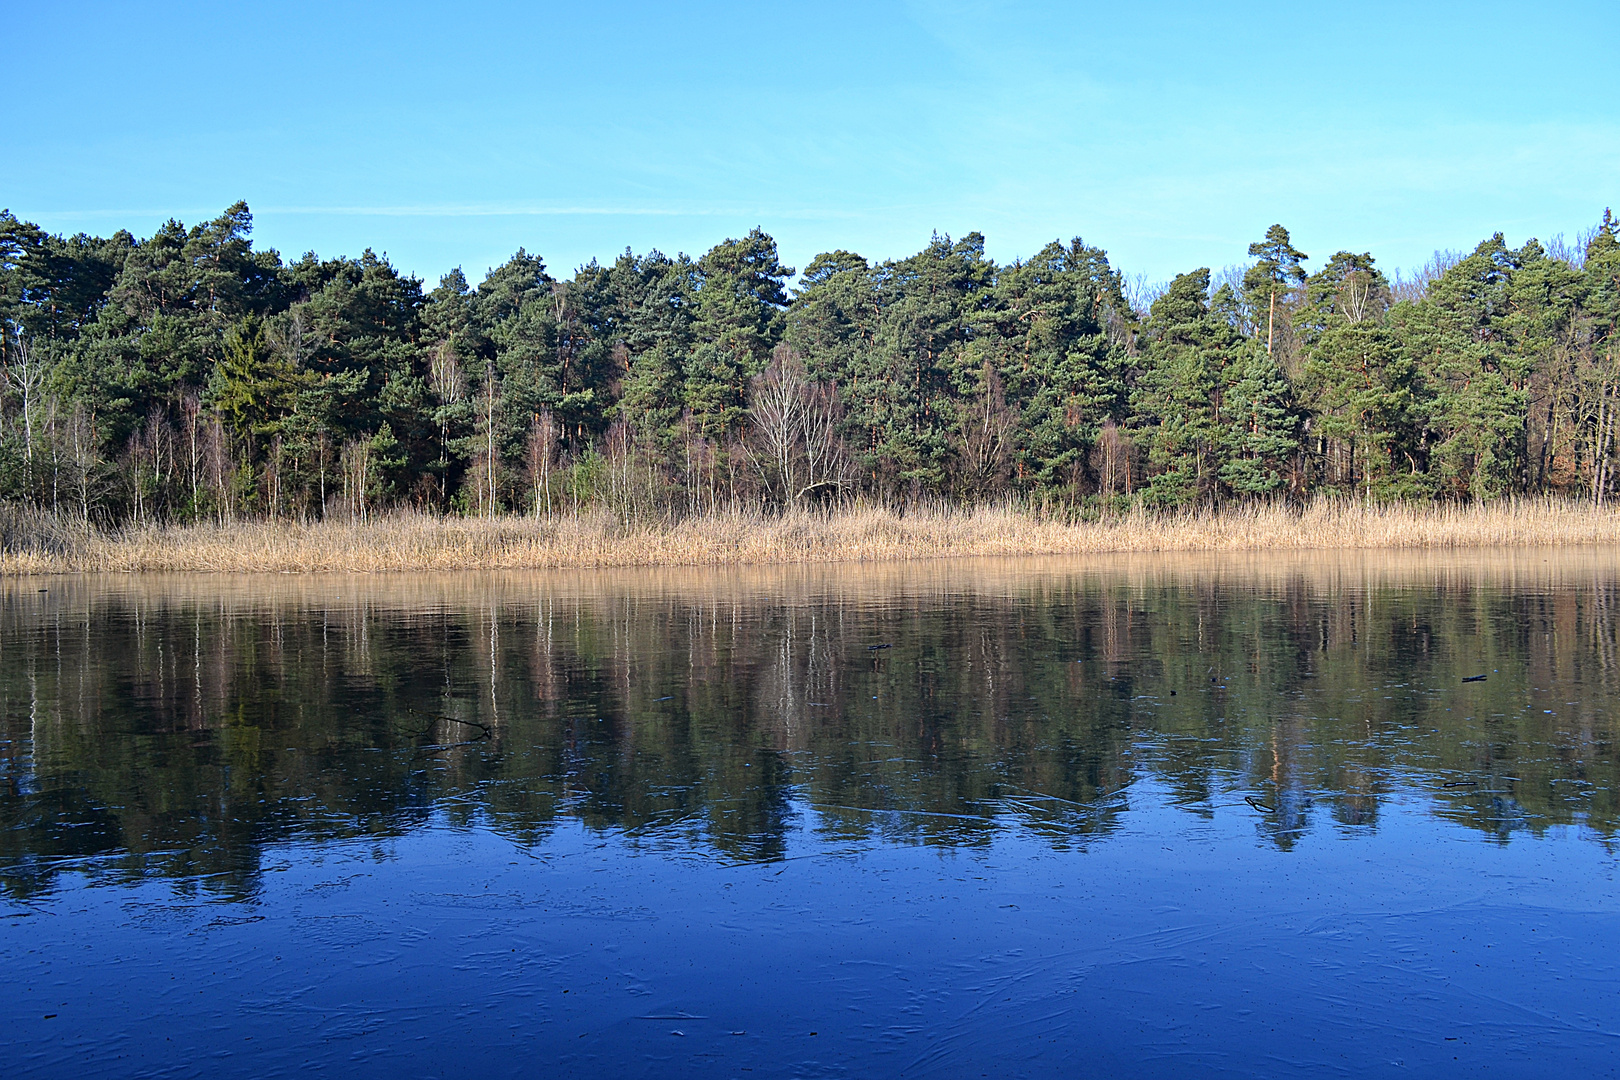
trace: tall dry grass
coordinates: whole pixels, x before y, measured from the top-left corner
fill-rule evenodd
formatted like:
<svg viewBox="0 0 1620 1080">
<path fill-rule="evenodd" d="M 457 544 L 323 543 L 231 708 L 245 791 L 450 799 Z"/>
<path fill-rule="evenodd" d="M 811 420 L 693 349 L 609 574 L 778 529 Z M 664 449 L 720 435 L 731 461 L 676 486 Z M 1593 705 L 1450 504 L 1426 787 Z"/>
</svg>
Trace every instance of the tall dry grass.
<svg viewBox="0 0 1620 1080">
<path fill-rule="evenodd" d="M 1166 552 L 1300 551 L 1318 549 L 1425 549 L 1612 544 L 1620 542 L 1620 514 L 1579 502 L 1530 498 L 1483 505 L 1372 505 L 1323 499 L 1302 510 L 1259 505 L 1216 512 L 1158 513 L 1143 511 L 1093 522 L 1058 521 L 1013 507 L 894 509 L 874 507 L 783 514 L 725 513 L 667 523 L 626 524 L 607 516 L 469 519 L 404 513 L 365 523 L 250 523 L 159 527 L 104 533 L 38 516 L 0 521 L 0 573 L 123 572 L 376 572 L 881 561 L 980 556 Z"/>
</svg>

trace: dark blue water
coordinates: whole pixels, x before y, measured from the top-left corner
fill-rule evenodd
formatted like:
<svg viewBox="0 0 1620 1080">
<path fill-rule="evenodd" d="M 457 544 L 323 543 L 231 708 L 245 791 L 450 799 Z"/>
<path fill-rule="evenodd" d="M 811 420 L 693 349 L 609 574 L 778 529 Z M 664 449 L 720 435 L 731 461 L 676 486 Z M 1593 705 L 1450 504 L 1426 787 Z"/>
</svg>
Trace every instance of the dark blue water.
<svg viewBox="0 0 1620 1080">
<path fill-rule="evenodd" d="M 1620 558 L 1523 554 L 1493 558 L 959 565 L 893 569 L 483 578 L 51 579 L 0 585 L 0 1036 L 9 1076 L 275 1076 L 316 1070 L 366 1076 L 1030 1076 L 1611 1075 L 1620 1056 L 1614 709 L 1620 689 Z"/>
</svg>

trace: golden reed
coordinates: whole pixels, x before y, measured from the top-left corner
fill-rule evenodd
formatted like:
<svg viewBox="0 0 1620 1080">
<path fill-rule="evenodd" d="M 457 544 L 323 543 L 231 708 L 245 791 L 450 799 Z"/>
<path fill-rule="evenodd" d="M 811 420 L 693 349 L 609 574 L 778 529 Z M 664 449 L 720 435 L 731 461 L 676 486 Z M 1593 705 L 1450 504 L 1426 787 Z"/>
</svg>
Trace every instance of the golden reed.
<svg viewBox="0 0 1620 1080">
<path fill-rule="evenodd" d="M 1259 505 L 1213 512 L 1135 512 L 1096 521 L 1066 522 L 1013 507 L 891 509 L 873 506 L 772 515 L 738 512 L 667 522 L 623 523 L 606 514 L 550 517 L 446 518 L 405 512 L 366 522 L 267 522 L 135 528 L 103 533 L 45 517 L 13 515 L 0 532 L 0 573 L 131 572 L 376 572 L 890 561 L 955 557 L 1149 552 L 1298 551 L 1325 549 L 1447 549 L 1481 547 L 1591 545 L 1620 543 L 1620 513 L 1557 498 L 1510 500 L 1483 505 L 1417 504 L 1374 505 L 1325 498 L 1303 509 Z"/>
</svg>

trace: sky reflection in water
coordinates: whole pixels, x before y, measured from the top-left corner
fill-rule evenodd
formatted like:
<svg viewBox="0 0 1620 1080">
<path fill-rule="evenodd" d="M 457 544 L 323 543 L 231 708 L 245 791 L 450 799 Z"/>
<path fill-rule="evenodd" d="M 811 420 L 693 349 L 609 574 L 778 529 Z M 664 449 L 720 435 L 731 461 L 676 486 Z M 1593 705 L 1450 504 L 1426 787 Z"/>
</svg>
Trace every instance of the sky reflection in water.
<svg viewBox="0 0 1620 1080">
<path fill-rule="evenodd" d="M 0 1011 L 15 1075 L 276 1075 L 314 1066 L 395 1075 L 1282 1075 L 1483 1072 L 1547 1076 L 1550 1063 L 1607 1075 L 1619 1055 L 1613 836 L 1620 819 L 1608 715 L 1616 698 L 1620 555 L 1522 552 L 1491 556 L 1325 556 L 461 577 L 16 579 L 0 586 L 0 951 L 9 976 Z"/>
</svg>

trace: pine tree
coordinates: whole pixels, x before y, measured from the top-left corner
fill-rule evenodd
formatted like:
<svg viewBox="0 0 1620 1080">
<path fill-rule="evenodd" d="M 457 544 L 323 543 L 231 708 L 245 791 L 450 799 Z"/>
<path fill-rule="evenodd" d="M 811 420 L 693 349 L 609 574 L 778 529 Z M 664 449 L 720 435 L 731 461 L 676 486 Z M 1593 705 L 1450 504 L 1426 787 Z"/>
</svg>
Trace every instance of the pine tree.
<svg viewBox="0 0 1620 1080">
<path fill-rule="evenodd" d="M 1222 450 L 1225 459 L 1220 471 L 1221 481 L 1240 496 L 1270 495 L 1283 487 L 1288 461 L 1299 448 L 1299 419 L 1294 406 L 1292 388 L 1271 356 L 1251 346 L 1245 349 L 1242 357 L 1228 373 L 1232 383 L 1226 394 L 1225 427 Z"/>
<path fill-rule="evenodd" d="M 1249 245 L 1248 255 L 1259 259 L 1243 276 L 1243 300 L 1248 310 L 1251 325 L 1265 328 L 1265 349 L 1268 355 L 1274 352 L 1280 305 L 1284 322 L 1287 316 L 1287 304 L 1293 290 L 1306 279 L 1306 274 L 1300 264 L 1309 257 L 1293 247 L 1288 230 L 1277 223 L 1268 229 L 1264 240 Z"/>
<path fill-rule="evenodd" d="M 1133 424 L 1147 452 L 1150 475 L 1142 497 L 1151 504 L 1171 506 L 1211 500 L 1217 495 L 1225 368 L 1237 334 L 1222 319 L 1212 316 L 1207 298 L 1210 279 L 1208 268 L 1177 276 L 1151 309 L 1148 324 L 1148 362 L 1132 397 Z"/>
</svg>

